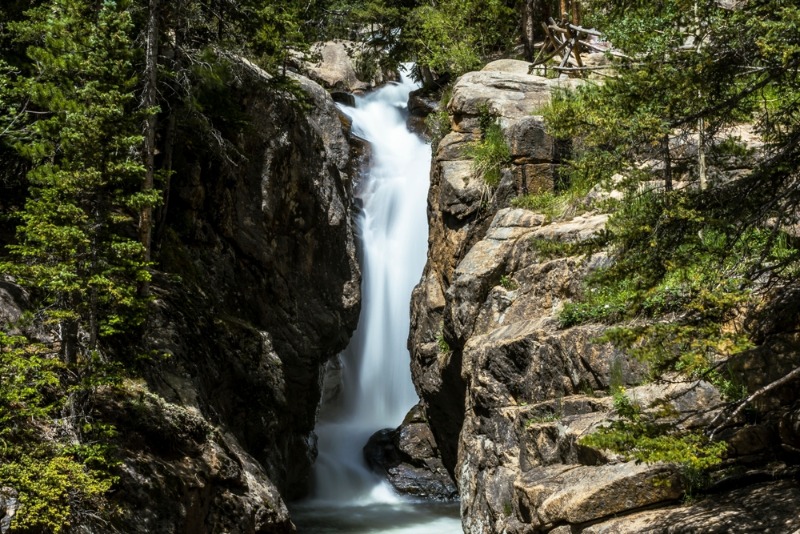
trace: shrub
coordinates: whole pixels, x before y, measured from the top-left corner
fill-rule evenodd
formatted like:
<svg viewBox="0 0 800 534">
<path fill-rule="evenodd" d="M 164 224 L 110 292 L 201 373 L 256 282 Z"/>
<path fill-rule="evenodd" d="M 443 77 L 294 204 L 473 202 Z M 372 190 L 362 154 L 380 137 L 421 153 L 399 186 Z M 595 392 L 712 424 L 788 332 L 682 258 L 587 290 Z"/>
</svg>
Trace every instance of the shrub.
<svg viewBox="0 0 800 534">
<path fill-rule="evenodd" d="M 468 154 L 473 160 L 473 170 L 481 176 L 486 184 L 491 187 L 495 187 L 500 183 L 502 167 L 510 162 L 510 151 L 501 128 L 497 122 L 492 122 L 485 130 L 480 141 L 475 142 L 469 149 Z"/>
</svg>

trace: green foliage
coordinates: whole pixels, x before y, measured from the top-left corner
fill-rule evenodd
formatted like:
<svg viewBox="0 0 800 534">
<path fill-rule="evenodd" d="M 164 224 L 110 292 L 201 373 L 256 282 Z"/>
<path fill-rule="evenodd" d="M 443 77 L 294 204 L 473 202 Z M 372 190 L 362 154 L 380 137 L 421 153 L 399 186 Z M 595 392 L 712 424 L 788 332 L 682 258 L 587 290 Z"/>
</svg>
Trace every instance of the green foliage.
<svg viewBox="0 0 800 534">
<path fill-rule="evenodd" d="M 111 508 L 104 498 L 116 480 L 104 470 L 90 469 L 84 462 L 67 452 L 41 451 L 35 456 L 23 455 L 15 461 L 0 464 L 0 480 L 16 489 L 20 496 L 20 509 L 12 523 L 12 528 L 24 531 L 37 531 L 58 533 L 63 532 L 83 513 L 109 513 Z"/>
<path fill-rule="evenodd" d="M 564 197 L 550 191 L 546 191 L 541 193 L 531 194 L 517 197 L 512 200 L 512 206 L 542 213 L 551 218 L 558 218 L 566 211 L 567 205 L 567 201 Z"/>
<path fill-rule="evenodd" d="M 513 512 L 513 508 L 511 502 L 507 501 L 504 501 L 503 506 L 503 512 L 506 518 L 511 516 Z"/>
<path fill-rule="evenodd" d="M 613 325 L 598 341 L 609 341 L 648 365 L 655 378 L 667 373 L 713 382 L 730 401 L 747 395 L 740 379 L 724 371 L 726 358 L 754 347 L 760 340 L 748 320 L 761 303 L 796 285 L 800 256 L 797 241 L 784 230 L 796 223 L 800 200 L 794 192 L 800 166 L 800 124 L 796 119 L 800 90 L 800 35 L 797 31 L 800 7 L 776 0 L 753 1 L 743 8 L 728 9 L 715 2 L 666 1 L 653 3 L 609 0 L 595 3 L 586 23 L 601 28 L 611 42 L 628 56 L 614 59 L 616 75 L 601 85 L 586 85 L 571 94 L 558 94 L 544 113 L 552 136 L 575 139 L 575 153 L 568 170 L 569 177 L 626 193 L 608 223 L 606 238 L 612 263 L 589 277 L 582 298 L 565 306 L 559 317 L 563 327 L 594 321 Z M 642 462 L 666 461 L 681 464 L 689 482 L 699 480 L 706 469 L 718 464 L 725 451 L 724 443 L 708 443 L 704 436 L 674 428 L 674 415 L 664 408 L 645 410 L 618 391 L 614 401 L 620 419 L 582 441 L 589 446 L 610 449 Z M 764 142 L 758 157 L 725 129 L 745 121 L 751 124 Z M 710 168 L 702 176 L 699 149 Z M 751 168 L 750 172 L 728 175 L 731 168 Z"/>
<path fill-rule="evenodd" d="M 648 463 L 665 462 L 681 465 L 686 482 L 692 483 L 698 481 L 698 474 L 721 463 L 727 451 L 727 445 L 723 442 L 712 443 L 700 432 L 676 431 L 674 423 L 674 409 L 665 402 L 646 411 L 628 396 L 624 388 L 619 387 L 613 395 L 614 407 L 618 417 L 608 425 L 580 439 L 582 445 L 599 449 L 606 449 L 622 455 L 626 459 Z"/>
<path fill-rule="evenodd" d="M 565 304 L 559 315 L 559 321 L 562 328 L 567 328 L 575 325 L 594 322 L 614 323 L 625 319 L 630 300 L 635 295 L 634 291 L 623 283 L 615 287 L 604 286 L 590 287 L 581 300 Z"/>
<path fill-rule="evenodd" d="M 613 328 L 606 333 L 603 340 L 613 342 L 641 360 L 651 363 L 656 373 L 672 369 L 697 377 L 705 377 L 719 357 L 727 357 L 752 347 L 749 335 L 732 323 L 744 310 L 755 305 L 758 294 L 754 292 L 760 281 L 754 274 L 781 265 L 781 276 L 794 276 L 798 252 L 781 231 L 755 228 L 743 229 L 734 222 L 709 219 L 693 206 L 693 198 L 685 193 L 681 196 L 646 193 L 625 204 L 623 208 L 612 216 L 608 227 L 616 258 L 612 265 L 596 272 L 588 279 L 583 298 L 564 307 L 559 319 L 564 327 L 595 321 L 610 323 L 634 321 L 632 325 Z"/>
<path fill-rule="evenodd" d="M 112 512 L 105 495 L 116 480 L 110 473 L 113 467 L 113 452 L 101 442 L 107 442 L 115 433 L 113 428 L 96 420 L 91 424 L 85 423 L 81 433 L 93 444 L 75 446 L 70 439 L 53 438 L 53 420 L 64 410 L 69 387 L 63 380 L 65 366 L 56 353 L 44 345 L 32 342 L 23 336 L 13 336 L 0 332 L 0 480 L 18 491 L 21 507 L 12 524 L 14 529 L 53 532 L 62 532 L 83 512 L 99 513 Z"/>
<path fill-rule="evenodd" d="M 63 391 L 60 377 L 65 365 L 43 345 L 33 343 L 23 336 L 12 336 L 0 331 L 0 442 L 15 441 L 25 439 L 31 431 L 30 422 L 47 419 L 58 412 L 63 402 Z"/>
<path fill-rule="evenodd" d="M 448 343 L 441 332 L 437 337 L 437 345 L 440 353 L 445 354 L 450 354 L 452 351 Z"/>
<path fill-rule="evenodd" d="M 17 277 L 19 282 L 49 295 L 48 313 L 54 321 L 85 319 L 92 322 L 92 336 L 116 334 L 124 321 L 135 321 L 143 303 L 136 296 L 137 284 L 150 278 L 139 241 L 127 236 L 124 228 L 132 223 L 138 208 L 157 202 L 158 194 L 140 192 L 145 170 L 137 154 L 142 142 L 140 131 L 143 112 L 137 111 L 135 98 L 136 76 L 133 70 L 132 23 L 127 2 L 107 3 L 99 10 L 79 0 L 54 0 L 51 4 L 29 12 L 29 20 L 11 25 L 19 40 L 32 43 L 27 52 L 35 68 L 31 76 L 17 76 L 8 81 L 16 95 L 29 95 L 29 105 L 42 111 L 27 117 L 9 132 L 18 151 L 33 163 L 28 177 L 32 192 L 20 217 L 22 222 L 18 227 L 18 243 L 9 247 L 17 261 L 4 265 L 5 270 Z"/>
<path fill-rule="evenodd" d="M 567 179 L 568 186 L 560 191 L 542 191 L 514 198 L 511 202 L 512 206 L 542 213 L 550 220 L 563 218 L 569 215 L 573 216 L 586 209 L 586 195 L 594 184 L 583 177 L 576 176 L 572 179 Z"/>
<path fill-rule="evenodd" d="M 519 286 L 513 279 L 511 275 L 502 275 L 499 282 L 500 286 L 507 290 L 511 291 L 516 290 Z"/>
<path fill-rule="evenodd" d="M 486 184 L 490 187 L 496 187 L 500 182 L 502 168 L 510 162 L 510 150 L 501 127 L 495 118 L 488 114 L 488 110 L 484 110 L 481 114 L 481 139 L 473 143 L 467 150 L 467 155 L 473 159 L 473 168 L 476 173 L 481 176 Z"/>
<path fill-rule="evenodd" d="M 23 17 L 8 24 L 8 30 L 26 57 L 17 68 L 2 71 L 1 141 L 28 161 L 28 198 L 18 214 L 17 240 L 7 247 L 10 255 L 0 268 L 31 293 L 32 316 L 16 325 L 3 325 L 10 331 L 38 330 L 47 342 L 36 342 L 22 335 L 0 334 L 0 480 L 18 490 L 22 506 L 12 526 L 23 531 L 62 532 L 85 514 L 100 518 L 112 512 L 105 497 L 115 481 L 113 453 L 109 445 L 116 431 L 96 414 L 92 402 L 97 391 L 119 384 L 123 368 L 108 357 L 107 344 L 113 337 L 130 332 L 144 320 L 147 301 L 139 296 L 139 286 L 150 278 L 142 244 L 136 237 L 136 217 L 142 208 L 156 205 L 161 193 L 143 190 L 142 124 L 156 109 L 140 109 L 136 93 L 138 86 L 133 5 L 130 1 L 47 0 L 28 10 Z"/>
<path fill-rule="evenodd" d="M 443 89 L 439 103 L 439 107 L 437 111 L 430 114 L 426 117 L 425 122 L 426 127 L 431 137 L 431 149 L 435 153 L 441 140 L 451 131 L 451 126 L 449 114 L 447 110 L 447 106 L 452 96 L 452 87 L 449 86 Z"/>
<path fill-rule="evenodd" d="M 409 48 L 414 52 L 419 65 L 440 73 L 449 73 L 455 76 L 480 68 L 486 56 L 494 52 L 508 49 L 516 35 L 517 18 L 513 10 L 515 3 L 499 0 L 446 0 L 438 2 L 422 2 L 411 14 L 408 24 L 404 27 L 405 39 L 410 43 Z"/>
<path fill-rule="evenodd" d="M 534 237 L 529 240 L 529 249 L 536 254 L 537 257 L 543 260 L 547 260 L 564 257 L 572 256 L 581 253 L 583 247 L 577 243 L 557 241 L 545 238 Z"/>
<path fill-rule="evenodd" d="M 444 336 L 443 325 L 441 325 L 436 340 L 437 346 L 441 354 L 445 354 L 449 355 L 452 351 L 447 341 Z"/>
</svg>

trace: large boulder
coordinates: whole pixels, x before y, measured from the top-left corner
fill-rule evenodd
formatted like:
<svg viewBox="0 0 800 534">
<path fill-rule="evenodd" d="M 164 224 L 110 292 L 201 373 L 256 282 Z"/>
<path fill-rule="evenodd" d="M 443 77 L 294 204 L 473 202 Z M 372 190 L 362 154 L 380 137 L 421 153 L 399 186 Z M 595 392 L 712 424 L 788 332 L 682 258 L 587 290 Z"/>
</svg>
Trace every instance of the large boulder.
<svg viewBox="0 0 800 534">
<path fill-rule="evenodd" d="M 182 399 L 174 404 L 150 392 L 140 384 L 128 383 L 123 394 L 103 399 L 103 409 L 121 432 L 118 447 L 122 458 L 116 492 L 113 497 L 120 506 L 119 526 L 127 533 L 198 532 L 227 532 L 241 534 L 286 534 L 296 531 L 287 509 L 276 486 L 268 477 L 263 466 L 244 450 L 235 436 L 221 428 L 213 427 L 197 405 Z M 188 380 L 183 380 L 183 392 L 197 392 Z M 107 527 L 96 525 L 92 532 L 105 532 Z"/>
<path fill-rule="evenodd" d="M 340 40 L 319 42 L 312 45 L 309 53 L 305 56 L 296 58 L 297 68 L 307 76 L 327 89 L 333 91 L 351 93 L 360 93 L 397 78 L 397 73 L 387 73 L 383 71 L 374 52 L 365 44 L 352 41 Z"/>
<path fill-rule="evenodd" d="M 417 406 L 410 411 L 405 420 L 397 429 L 386 429 L 375 433 L 364 447 L 365 460 L 373 470 L 385 476 L 398 493 L 415 497 L 439 500 L 452 500 L 458 495 L 455 483 L 442 463 L 435 439 L 425 418 L 421 407 Z"/>
<path fill-rule="evenodd" d="M 530 63 L 513 60 L 500 60 L 489 64 L 480 71 L 470 72 L 460 77 L 454 86 L 448 109 L 452 116 L 453 130 L 461 132 L 479 130 L 481 115 L 488 114 L 498 118 L 504 126 L 522 118 L 537 114 L 542 107 L 549 103 L 555 90 L 574 88 L 581 82 L 577 80 L 567 80 L 553 79 L 527 74 Z"/>
<path fill-rule="evenodd" d="M 566 523 L 581 524 L 625 511 L 665 502 L 674 501 L 683 494 L 676 471 L 672 466 L 623 463 L 596 467 L 561 465 L 530 471 L 520 476 L 515 482 L 515 505 L 521 520 L 535 530 Z"/>
</svg>

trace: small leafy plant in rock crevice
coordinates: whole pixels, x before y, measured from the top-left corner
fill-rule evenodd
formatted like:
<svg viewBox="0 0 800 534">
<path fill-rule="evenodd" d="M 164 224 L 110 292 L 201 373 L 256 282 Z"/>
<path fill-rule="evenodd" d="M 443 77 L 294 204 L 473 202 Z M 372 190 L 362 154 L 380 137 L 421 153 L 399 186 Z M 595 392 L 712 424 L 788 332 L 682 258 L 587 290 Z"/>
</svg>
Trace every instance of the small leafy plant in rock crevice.
<svg viewBox="0 0 800 534">
<path fill-rule="evenodd" d="M 480 110 L 479 120 L 481 131 L 481 139 L 473 143 L 467 150 L 467 155 L 473 159 L 473 169 L 475 173 L 482 177 L 486 185 L 493 188 L 499 185 L 503 167 L 510 163 L 511 154 L 502 129 L 496 117 L 492 116 L 485 104 Z"/>
<path fill-rule="evenodd" d="M 499 283 L 500 286 L 509 291 L 513 291 L 519 288 L 518 283 L 513 279 L 512 275 L 505 274 L 501 276 Z"/>
</svg>

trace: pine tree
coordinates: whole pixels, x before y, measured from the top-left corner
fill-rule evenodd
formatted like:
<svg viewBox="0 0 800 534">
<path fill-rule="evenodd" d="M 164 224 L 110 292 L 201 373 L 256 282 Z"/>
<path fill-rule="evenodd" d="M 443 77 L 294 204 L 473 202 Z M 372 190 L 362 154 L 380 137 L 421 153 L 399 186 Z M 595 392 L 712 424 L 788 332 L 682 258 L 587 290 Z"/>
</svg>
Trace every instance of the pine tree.
<svg viewBox="0 0 800 534">
<path fill-rule="evenodd" d="M 655 376 L 678 371 L 692 379 L 707 379 L 717 384 L 731 403 L 728 415 L 735 415 L 755 398 L 730 379 L 725 366 L 729 358 L 766 341 L 764 331 L 753 327 L 773 299 L 794 295 L 800 270 L 800 246 L 790 230 L 799 220 L 800 200 L 796 187 L 800 165 L 800 31 L 800 6 L 780 0 L 752 0 L 732 7 L 719 2 L 672 0 L 654 3 L 608 0 L 592 2 L 586 12 L 613 44 L 625 53 L 614 61 L 615 73 L 601 84 L 590 84 L 575 94 L 558 97 L 546 115 L 554 136 L 578 139 L 571 169 L 572 180 L 626 189 L 626 200 L 616 205 L 605 236 L 615 263 L 593 275 L 585 300 L 566 306 L 561 317 L 564 327 L 594 320 L 617 325 L 604 336 L 651 366 Z M 732 126 L 750 124 L 763 145 L 755 150 L 730 133 Z M 786 375 L 791 380 L 800 375 L 796 370 Z M 717 421 L 716 428 L 730 419 L 726 416 Z"/>
<path fill-rule="evenodd" d="M 101 512 L 105 494 L 113 481 L 104 451 L 112 429 L 95 418 L 86 402 L 99 386 L 114 385 L 120 377 L 107 351 L 107 339 L 135 327 L 143 318 L 146 301 L 137 296 L 137 287 L 149 279 L 145 248 L 136 236 L 136 216 L 142 209 L 155 205 L 158 192 L 143 190 L 146 173 L 142 160 L 142 123 L 151 110 L 138 108 L 132 6 L 127 0 L 51 0 L 29 10 L 24 19 L 8 25 L 17 42 L 26 45 L 28 61 L 3 73 L 7 116 L 3 139 L 30 162 L 28 199 L 20 213 L 16 242 L 8 247 L 11 257 L 1 268 L 33 293 L 33 321 L 49 333 L 39 341 L 4 334 L 0 340 L 0 432 L 5 444 L 0 459 L 0 477 L 19 491 L 22 508 L 14 522 L 18 528 L 59 532 L 69 525 L 82 506 Z M 55 440 L 43 430 L 54 425 L 60 428 Z M 16 415 L 28 413 L 23 421 Z"/>
<path fill-rule="evenodd" d="M 142 142 L 140 128 L 142 112 L 136 110 L 135 92 L 137 80 L 133 66 L 132 28 L 127 1 L 104 2 L 98 12 L 93 3 L 79 0 L 54 0 L 50 5 L 30 11 L 29 20 L 14 26 L 20 38 L 34 43 L 27 49 L 35 72 L 14 80 L 17 92 L 30 95 L 30 121 L 15 133 L 15 146 L 34 164 L 29 176 L 31 191 L 18 231 L 19 243 L 9 248 L 21 260 L 11 267 L 22 283 L 38 289 L 49 301 L 50 316 L 58 321 L 62 339 L 62 354 L 66 362 L 73 362 L 79 349 L 75 343 L 78 323 L 87 330 L 89 349 L 96 350 L 100 336 L 116 333 L 128 314 L 140 305 L 133 292 L 137 282 L 148 279 L 143 246 L 126 235 L 133 212 L 154 202 L 153 195 L 141 193 L 144 171 L 139 153 Z"/>
</svg>

